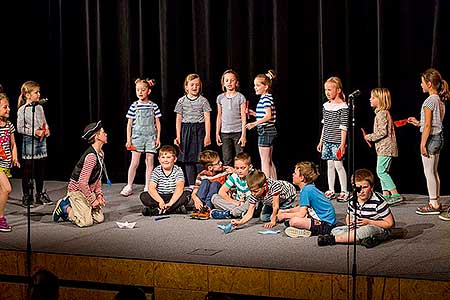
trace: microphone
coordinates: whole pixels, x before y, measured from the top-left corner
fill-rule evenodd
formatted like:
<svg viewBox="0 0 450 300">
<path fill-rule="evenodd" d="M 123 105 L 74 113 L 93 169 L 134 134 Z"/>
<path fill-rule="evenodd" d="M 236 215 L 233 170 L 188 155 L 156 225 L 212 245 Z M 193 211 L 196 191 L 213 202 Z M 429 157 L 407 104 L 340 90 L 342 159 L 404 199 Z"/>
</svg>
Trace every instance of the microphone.
<svg viewBox="0 0 450 300">
<path fill-rule="evenodd" d="M 28 104 L 28 106 L 33 106 L 42 105 L 48 102 L 48 98 L 42 98 L 36 101 L 34 101 Z"/>
<path fill-rule="evenodd" d="M 360 90 L 355 90 L 355 91 L 351 93 L 348 97 L 349 99 L 353 99 L 359 96 L 360 96 L 361 93 Z"/>
</svg>

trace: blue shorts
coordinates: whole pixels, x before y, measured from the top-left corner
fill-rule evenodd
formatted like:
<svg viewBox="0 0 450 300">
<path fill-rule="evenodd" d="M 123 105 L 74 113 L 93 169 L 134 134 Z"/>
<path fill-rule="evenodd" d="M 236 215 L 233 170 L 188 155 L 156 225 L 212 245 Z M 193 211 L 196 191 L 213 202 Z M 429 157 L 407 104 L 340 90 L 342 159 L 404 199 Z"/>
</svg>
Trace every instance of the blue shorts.
<svg viewBox="0 0 450 300">
<path fill-rule="evenodd" d="M 434 155 L 440 153 L 441 149 L 442 150 L 444 142 L 443 132 L 441 130 L 441 132 L 435 135 L 430 135 L 427 140 L 426 144 L 426 148 L 429 155 Z"/>
<path fill-rule="evenodd" d="M 269 147 L 273 146 L 277 135 L 277 131 L 275 126 L 273 125 L 271 126 L 259 126 L 257 127 L 258 137 L 258 146 L 261 147 Z"/>
</svg>

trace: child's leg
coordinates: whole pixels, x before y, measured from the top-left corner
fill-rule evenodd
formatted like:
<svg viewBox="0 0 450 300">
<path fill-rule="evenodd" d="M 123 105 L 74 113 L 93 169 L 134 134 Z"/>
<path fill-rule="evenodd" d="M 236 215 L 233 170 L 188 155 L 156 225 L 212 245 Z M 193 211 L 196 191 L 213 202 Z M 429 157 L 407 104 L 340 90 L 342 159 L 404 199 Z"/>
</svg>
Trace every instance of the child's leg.
<svg viewBox="0 0 450 300">
<path fill-rule="evenodd" d="M 211 182 L 209 180 L 205 179 L 204 181 L 203 179 L 198 189 L 197 194 L 198 198 L 202 201 L 202 203 L 206 204 L 206 199 L 208 195 L 211 186 Z"/>
<path fill-rule="evenodd" d="M 144 190 L 148 190 L 147 186 L 150 181 L 150 178 L 153 170 L 154 164 L 154 154 L 152 153 L 146 153 L 146 160 L 145 158 L 146 167 L 145 186 Z"/>
<path fill-rule="evenodd" d="M 140 152 L 132 151 L 132 156 L 128 172 L 128 178 L 127 185 L 131 188 L 132 188 L 136 173 L 140 160 L 141 153 Z"/>
<path fill-rule="evenodd" d="M 211 201 L 213 195 L 217 194 L 221 186 L 222 185 L 218 182 L 212 182 L 210 185 L 209 189 L 205 198 L 205 204 L 211 209 L 213 209 L 213 205 Z"/>
<path fill-rule="evenodd" d="M 234 145 L 234 141 L 231 134 L 229 133 L 221 133 L 222 147 L 222 155 L 223 161 L 225 166 L 233 166 L 233 160 L 234 156 L 233 153 Z"/>
<path fill-rule="evenodd" d="M 31 175 L 32 161 L 29 159 L 24 159 L 22 163 L 22 191 L 24 196 L 27 195 L 29 195 L 30 191 L 30 186 L 29 186 L 31 178 L 32 173 Z"/>
<path fill-rule="evenodd" d="M 35 159 L 34 162 L 34 178 L 36 185 L 36 194 L 39 194 L 43 192 L 44 181 L 45 163 L 44 158 L 40 159 Z"/>
<path fill-rule="evenodd" d="M 298 217 L 294 217 L 289 220 L 289 225 L 297 228 L 310 230 L 311 226 L 311 219 L 307 217 L 302 217 L 304 218 Z"/>
<path fill-rule="evenodd" d="M 261 160 L 261 169 L 269 179 L 269 177 L 275 179 L 276 179 L 277 174 L 275 166 L 273 163 L 272 158 L 272 154 L 273 148 L 272 146 L 266 147 L 268 146 L 258 146 Z"/>
<path fill-rule="evenodd" d="M 4 209 L 6 205 L 8 199 L 8 195 L 11 193 L 12 189 L 11 185 L 9 180 L 4 172 L 0 171 L 0 217 L 4 217 Z"/>
<path fill-rule="evenodd" d="M 264 204 L 262 208 L 261 214 L 260 216 L 260 220 L 264 222 L 269 222 L 271 221 L 271 217 L 273 212 L 273 207 L 270 205 L 268 205 Z"/>
<path fill-rule="evenodd" d="M 376 169 L 378 177 L 379 177 L 383 193 L 388 195 L 389 194 L 385 192 L 389 192 L 393 194 L 398 194 L 396 187 L 392 179 L 392 178 L 388 172 L 389 169 L 392 161 L 392 157 L 388 156 L 378 156 L 377 159 L 377 169 Z"/>
<path fill-rule="evenodd" d="M 333 191 L 334 193 L 335 189 L 335 170 L 334 161 L 332 160 L 327 160 L 327 172 L 328 186 L 328 190 Z"/>
<path fill-rule="evenodd" d="M 188 162 L 184 163 L 184 168 L 186 180 L 186 186 L 194 185 L 195 183 L 196 176 L 197 172 L 197 168 L 196 163 L 191 163 Z"/>
<path fill-rule="evenodd" d="M 440 184 L 440 180 L 437 169 L 439 160 L 439 153 L 434 155 L 430 155 L 427 159 L 427 157 L 421 156 L 424 170 L 424 173 L 426 178 L 427 186 L 430 202 L 434 207 L 439 206 Z"/>
<path fill-rule="evenodd" d="M 343 161 L 334 161 L 334 165 L 336 170 L 338 174 L 339 179 L 341 188 L 341 192 L 347 192 L 347 176 L 343 163 Z"/>
</svg>

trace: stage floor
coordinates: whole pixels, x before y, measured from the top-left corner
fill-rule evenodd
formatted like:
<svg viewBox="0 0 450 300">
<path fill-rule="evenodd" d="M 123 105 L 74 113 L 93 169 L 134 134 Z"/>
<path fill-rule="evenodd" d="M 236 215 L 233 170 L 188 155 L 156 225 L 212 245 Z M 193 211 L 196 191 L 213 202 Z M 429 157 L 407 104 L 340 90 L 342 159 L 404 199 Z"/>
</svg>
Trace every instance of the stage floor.
<svg viewBox="0 0 450 300">
<path fill-rule="evenodd" d="M 264 230 L 262 223 L 254 219 L 246 226 L 225 235 L 216 225 L 227 223 L 221 220 L 191 220 L 188 215 L 172 215 L 167 219 L 155 221 L 154 217 L 145 217 L 141 215 L 141 205 L 137 195 L 143 186 L 135 185 L 136 193 L 129 197 L 122 197 L 119 193 L 124 184 L 115 184 L 103 187 L 107 204 L 105 208 L 105 222 L 88 228 L 79 228 L 69 223 L 54 223 L 51 219 L 51 213 L 55 205 L 31 208 L 31 233 L 32 249 L 37 252 L 148 260 L 168 262 L 178 262 L 311 272 L 320 273 L 351 274 L 353 246 L 339 245 L 331 247 L 317 247 L 317 237 L 303 238 L 289 238 L 283 233 L 284 225 L 279 223 L 274 229 L 282 232 L 274 235 L 263 235 L 258 232 Z M 405 194 L 407 200 L 392 208 L 396 221 L 393 239 L 371 249 L 357 246 L 357 275 L 449 281 L 450 277 L 450 222 L 441 221 L 437 216 L 422 216 L 415 214 L 415 208 L 426 203 L 428 197 L 419 195 Z M 12 179 L 13 189 L 6 208 L 6 216 L 13 229 L 12 233 L 0 233 L 0 250 L 26 250 L 27 224 L 26 209 L 21 206 L 21 195 L 20 180 Z M 55 201 L 66 194 L 66 182 L 48 181 L 46 185 L 48 193 Z M 340 223 L 344 220 L 346 204 L 334 202 Z M 119 229 L 115 221 L 137 222 L 134 229 Z M 443 203 L 445 208 L 450 205 L 450 197 L 444 196 Z"/>
</svg>

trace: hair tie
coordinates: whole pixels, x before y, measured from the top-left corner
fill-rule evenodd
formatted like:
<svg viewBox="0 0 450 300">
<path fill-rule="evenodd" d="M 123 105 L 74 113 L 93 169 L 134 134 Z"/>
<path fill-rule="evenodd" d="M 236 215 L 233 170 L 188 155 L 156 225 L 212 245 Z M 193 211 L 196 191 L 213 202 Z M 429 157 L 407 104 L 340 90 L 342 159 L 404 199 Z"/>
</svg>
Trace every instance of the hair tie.
<svg viewBox="0 0 450 300">
<path fill-rule="evenodd" d="M 272 74 L 268 73 L 265 74 L 271 81 L 273 78 Z"/>
<path fill-rule="evenodd" d="M 148 83 L 150 87 L 152 87 L 156 84 L 156 80 L 154 79 L 148 79 L 148 78 L 144 81 L 148 81 L 146 82 Z"/>
</svg>

